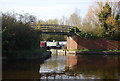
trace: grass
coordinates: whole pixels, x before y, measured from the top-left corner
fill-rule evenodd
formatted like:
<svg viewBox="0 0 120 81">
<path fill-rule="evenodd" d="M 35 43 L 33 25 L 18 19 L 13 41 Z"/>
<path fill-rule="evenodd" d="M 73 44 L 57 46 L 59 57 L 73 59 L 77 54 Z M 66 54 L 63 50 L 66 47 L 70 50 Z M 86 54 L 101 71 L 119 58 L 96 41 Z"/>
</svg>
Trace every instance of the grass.
<svg viewBox="0 0 120 81">
<path fill-rule="evenodd" d="M 88 51 L 93 52 L 91 51 L 96 52 L 120 52 L 119 48 L 118 50 L 99 50 L 87 49 L 82 50 L 80 49 L 76 49 L 72 50 L 66 49 L 69 51 L 79 51 L 77 52 L 81 51 L 80 52 L 84 51 Z"/>
</svg>

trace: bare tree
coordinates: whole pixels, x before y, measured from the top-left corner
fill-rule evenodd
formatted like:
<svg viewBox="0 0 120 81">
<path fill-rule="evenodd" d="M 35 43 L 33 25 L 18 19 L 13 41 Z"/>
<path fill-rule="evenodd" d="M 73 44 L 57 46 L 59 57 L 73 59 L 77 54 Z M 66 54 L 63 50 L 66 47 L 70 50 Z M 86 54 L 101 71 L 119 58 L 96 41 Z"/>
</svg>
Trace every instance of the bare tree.
<svg viewBox="0 0 120 81">
<path fill-rule="evenodd" d="M 80 26 L 81 24 L 81 17 L 79 16 L 79 12 L 77 8 L 76 11 L 72 14 L 70 16 L 68 20 L 69 25 L 74 26 Z"/>
</svg>

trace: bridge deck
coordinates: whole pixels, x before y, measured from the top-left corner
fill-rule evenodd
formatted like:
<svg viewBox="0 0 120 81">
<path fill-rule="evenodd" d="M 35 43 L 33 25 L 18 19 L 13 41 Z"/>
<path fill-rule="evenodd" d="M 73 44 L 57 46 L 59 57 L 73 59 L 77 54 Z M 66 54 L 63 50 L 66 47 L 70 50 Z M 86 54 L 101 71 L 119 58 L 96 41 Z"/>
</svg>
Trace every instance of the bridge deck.
<svg viewBox="0 0 120 81">
<path fill-rule="evenodd" d="M 32 27 L 36 29 L 40 29 L 42 32 L 42 34 L 51 34 L 64 35 L 69 35 L 74 34 L 69 32 L 70 28 L 74 27 L 72 26 L 63 25 L 53 24 L 41 24 L 39 25 L 33 25 Z"/>
<path fill-rule="evenodd" d="M 42 32 L 42 34 L 47 34 L 60 35 L 73 35 L 73 33 L 61 32 Z"/>
</svg>

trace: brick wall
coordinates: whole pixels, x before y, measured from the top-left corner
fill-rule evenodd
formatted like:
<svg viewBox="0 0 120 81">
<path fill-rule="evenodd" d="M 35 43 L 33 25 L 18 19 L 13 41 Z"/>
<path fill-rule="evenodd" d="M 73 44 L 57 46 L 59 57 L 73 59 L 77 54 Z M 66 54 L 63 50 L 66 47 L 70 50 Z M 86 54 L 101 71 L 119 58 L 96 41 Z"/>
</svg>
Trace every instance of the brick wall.
<svg viewBox="0 0 120 81">
<path fill-rule="evenodd" d="M 96 49 L 100 50 L 104 49 L 102 50 L 107 49 L 120 49 L 120 41 L 107 40 L 102 38 L 96 39 L 84 39 L 76 36 L 70 37 L 71 36 L 67 37 L 67 49 Z"/>
<path fill-rule="evenodd" d="M 76 36 L 70 37 L 71 36 L 67 37 L 67 49 L 77 49 L 77 43 L 76 40 L 77 42 L 77 37 Z"/>
</svg>

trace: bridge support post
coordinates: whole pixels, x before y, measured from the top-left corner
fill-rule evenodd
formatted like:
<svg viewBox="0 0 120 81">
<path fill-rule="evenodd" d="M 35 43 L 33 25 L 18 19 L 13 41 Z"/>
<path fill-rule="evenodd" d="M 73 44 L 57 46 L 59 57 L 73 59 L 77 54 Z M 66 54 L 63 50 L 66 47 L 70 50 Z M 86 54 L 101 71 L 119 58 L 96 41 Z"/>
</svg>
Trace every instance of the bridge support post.
<svg viewBox="0 0 120 81">
<path fill-rule="evenodd" d="M 72 49 L 77 49 L 77 38 L 78 40 L 77 36 L 67 36 L 67 49 L 74 50 Z"/>
</svg>

